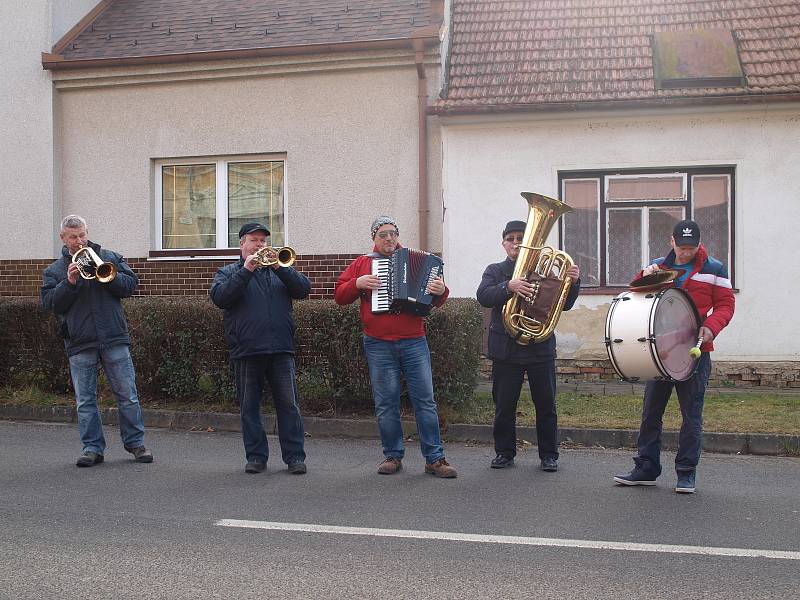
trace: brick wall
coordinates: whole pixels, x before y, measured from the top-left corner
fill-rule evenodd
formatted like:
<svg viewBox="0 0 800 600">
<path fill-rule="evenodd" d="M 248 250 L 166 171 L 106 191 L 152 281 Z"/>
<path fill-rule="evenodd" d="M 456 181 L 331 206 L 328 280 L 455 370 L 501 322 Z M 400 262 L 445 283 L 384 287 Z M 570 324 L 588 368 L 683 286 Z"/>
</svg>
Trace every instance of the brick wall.
<svg viewBox="0 0 800 600">
<path fill-rule="evenodd" d="M 709 387 L 760 388 L 800 389 L 800 361 L 772 362 L 746 362 L 712 361 L 712 371 L 709 381 Z M 620 380 L 607 360 L 590 360 L 556 359 L 556 377 L 559 382 L 579 383 L 584 382 L 611 382 Z M 482 357 L 480 368 L 481 379 L 488 381 L 491 377 L 491 361 Z"/>
<path fill-rule="evenodd" d="M 149 295 L 167 296 L 180 295 L 206 295 L 217 269 L 231 262 L 230 260 L 150 260 L 143 258 L 131 258 L 126 260 L 141 279 L 135 294 L 140 296 Z M 332 299 L 336 278 L 360 254 L 332 254 L 327 255 L 299 255 L 294 266 L 310 278 L 312 284 L 311 299 Z M 38 296 L 42 280 L 42 271 L 51 263 L 53 259 L 36 259 L 32 260 L 0 260 L 0 296 Z"/>
</svg>

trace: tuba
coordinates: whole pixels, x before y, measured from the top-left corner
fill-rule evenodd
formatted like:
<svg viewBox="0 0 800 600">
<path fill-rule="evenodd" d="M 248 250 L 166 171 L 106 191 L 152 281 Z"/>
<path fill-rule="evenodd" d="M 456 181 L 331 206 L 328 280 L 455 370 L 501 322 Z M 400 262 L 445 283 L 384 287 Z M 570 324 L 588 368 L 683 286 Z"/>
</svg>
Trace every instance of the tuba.
<svg viewBox="0 0 800 600">
<path fill-rule="evenodd" d="M 294 250 L 290 247 L 282 247 L 278 248 L 267 246 L 258 250 L 255 254 L 259 267 L 265 267 L 273 265 L 277 263 L 280 267 L 289 267 L 295 262 L 296 254 Z M 276 256 L 269 256 L 273 254 Z"/>
<path fill-rule="evenodd" d="M 97 253 L 89 246 L 81 246 L 72 256 L 71 262 L 77 265 L 80 276 L 84 279 L 89 280 L 96 279 L 101 283 L 108 283 L 114 280 L 117 273 L 117 269 L 116 265 L 110 262 L 103 262 Z"/>
<path fill-rule="evenodd" d="M 544 244 L 552 227 L 563 214 L 571 212 L 572 208 L 558 200 L 537 193 L 521 192 L 529 206 L 529 213 L 522 243 L 518 245 L 520 250 L 511 279 L 521 278 L 526 279 L 534 286 L 533 294 L 529 299 L 516 294 L 503 307 L 504 326 L 509 335 L 522 345 L 543 342 L 553 334 L 571 286 L 572 280 L 566 273 L 574 263 L 569 255 Z"/>
</svg>

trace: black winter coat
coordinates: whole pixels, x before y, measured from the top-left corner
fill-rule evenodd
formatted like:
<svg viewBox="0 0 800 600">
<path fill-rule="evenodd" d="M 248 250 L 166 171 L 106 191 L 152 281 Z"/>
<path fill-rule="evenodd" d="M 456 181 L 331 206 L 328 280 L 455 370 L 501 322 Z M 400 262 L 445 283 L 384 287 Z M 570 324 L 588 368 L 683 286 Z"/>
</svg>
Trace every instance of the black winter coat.
<svg viewBox="0 0 800 600">
<path fill-rule="evenodd" d="M 477 291 L 477 299 L 482 306 L 492 309 L 490 326 L 488 336 L 488 348 L 487 357 L 496 361 L 520 364 L 543 362 L 556 359 L 556 344 L 555 335 L 540 343 L 524 345 L 519 344 L 505 331 L 502 312 L 504 306 L 512 295 L 507 286 L 512 276 L 515 264 L 509 257 L 501 263 L 490 264 L 486 269 Z M 580 290 L 580 278 L 572 284 L 564 305 L 564 310 L 572 309 Z"/>
<path fill-rule="evenodd" d="M 138 284 L 138 277 L 119 253 L 102 249 L 98 244 L 87 242 L 104 262 L 111 262 L 117 266 L 117 274 L 113 281 L 106 283 L 78 278 L 76 285 L 71 285 L 67 278 L 67 270 L 71 260 L 71 255 L 65 245 L 62 249 L 62 256 L 43 271 L 43 284 L 40 291 L 40 299 L 42 308 L 55 314 L 58 318 L 68 357 L 89 349 L 98 349 L 121 344 L 130 344 L 127 322 L 120 300 L 131 296 Z"/>
<path fill-rule="evenodd" d="M 251 272 L 244 267 L 244 258 L 218 270 L 209 293 L 214 304 L 224 310 L 224 324 L 225 336 L 230 348 L 230 356 L 232 360 L 253 356 L 276 353 L 294 353 L 294 326 L 292 300 L 305 298 L 310 292 L 311 284 L 307 277 L 290 267 L 282 267 L 276 270 L 269 268 L 258 268 Z"/>
</svg>

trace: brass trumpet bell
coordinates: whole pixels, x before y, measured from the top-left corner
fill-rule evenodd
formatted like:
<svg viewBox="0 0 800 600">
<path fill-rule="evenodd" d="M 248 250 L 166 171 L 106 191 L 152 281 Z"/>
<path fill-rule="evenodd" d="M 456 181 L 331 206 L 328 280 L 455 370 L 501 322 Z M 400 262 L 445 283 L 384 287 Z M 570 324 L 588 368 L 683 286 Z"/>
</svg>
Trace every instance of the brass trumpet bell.
<svg viewBox="0 0 800 600">
<path fill-rule="evenodd" d="M 101 283 L 108 283 L 114 280 L 117 274 L 117 268 L 115 264 L 108 262 L 104 262 L 90 246 L 81 246 L 72 256 L 72 263 L 77 265 L 80 276 L 84 279 L 89 280 L 96 279 Z"/>
<path fill-rule="evenodd" d="M 255 253 L 257 264 L 261 267 L 271 266 L 277 264 L 281 267 L 288 267 L 295 263 L 296 257 L 296 252 L 290 247 L 281 247 L 279 248 L 268 246 L 262 248 Z"/>
</svg>

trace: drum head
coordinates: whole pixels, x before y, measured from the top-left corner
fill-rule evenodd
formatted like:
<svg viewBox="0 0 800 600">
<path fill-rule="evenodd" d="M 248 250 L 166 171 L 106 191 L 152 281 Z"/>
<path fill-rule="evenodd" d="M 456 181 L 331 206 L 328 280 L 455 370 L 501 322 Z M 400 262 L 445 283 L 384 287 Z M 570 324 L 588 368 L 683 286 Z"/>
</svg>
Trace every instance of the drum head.
<svg viewBox="0 0 800 600">
<path fill-rule="evenodd" d="M 696 362 L 689 354 L 689 350 L 696 344 L 700 321 L 696 308 L 687 293 L 680 289 L 670 288 L 658 293 L 658 300 L 652 315 L 651 330 L 655 340 L 654 346 L 655 358 L 660 365 L 661 370 L 677 381 L 683 381 L 691 376 Z"/>
</svg>

